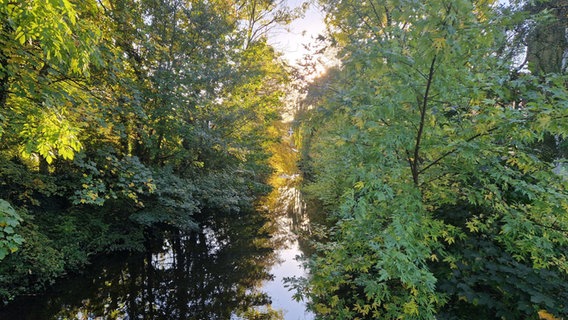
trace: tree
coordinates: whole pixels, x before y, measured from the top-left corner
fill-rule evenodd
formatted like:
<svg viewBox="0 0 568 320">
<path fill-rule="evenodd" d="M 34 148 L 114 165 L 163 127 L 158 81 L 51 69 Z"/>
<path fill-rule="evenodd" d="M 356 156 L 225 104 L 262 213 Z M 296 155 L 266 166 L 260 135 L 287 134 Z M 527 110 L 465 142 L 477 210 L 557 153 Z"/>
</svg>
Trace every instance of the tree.
<svg viewBox="0 0 568 320">
<path fill-rule="evenodd" d="M 315 172 L 315 182 L 307 188 L 330 206 L 332 226 L 329 242 L 320 244 L 320 253 L 311 262 L 311 278 L 305 289 L 315 311 L 323 317 L 346 318 L 407 318 L 460 317 L 474 312 L 481 317 L 535 317 L 538 310 L 545 309 L 557 315 L 567 315 L 566 297 L 562 293 L 567 283 L 566 244 L 568 226 L 566 180 L 554 172 L 552 161 L 540 157 L 535 145 L 546 133 L 562 136 L 567 135 L 565 77 L 553 74 L 539 77 L 517 70 L 511 57 L 519 50 L 507 41 L 511 29 L 525 16 L 498 8 L 492 1 L 367 1 L 334 0 L 321 2 L 326 11 L 331 35 L 338 48 L 343 67 L 321 103 L 331 113 L 317 125 L 309 155 Z M 526 272 L 532 275 L 524 282 L 514 280 Z"/>
<path fill-rule="evenodd" d="M 296 10 L 291 10 L 286 6 L 286 2 L 282 0 L 244 0 L 240 1 L 235 1 L 236 18 L 244 25 L 245 38 L 244 45 L 246 48 L 260 38 L 265 38 L 270 31 L 279 26 L 287 25 L 294 19 L 299 17 L 301 11 L 306 9 L 306 3 Z"/>
<path fill-rule="evenodd" d="M 2 260 L 10 252 L 15 252 L 23 241 L 18 229 L 22 220 L 20 205 L 30 199 L 30 190 L 42 192 L 48 183 L 23 182 L 29 176 L 15 168 L 7 159 L 21 159 L 44 174 L 49 172 L 48 165 L 58 158 L 71 160 L 82 147 L 79 137 L 84 123 L 81 119 L 89 105 L 83 85 L 85 79 L 89 77 L 90 68 L 99 64 L 97 45 L 100 36 L 92 19 L 96 6 L 95 2 L 87 1 L 76 6 L 67 1 L 54 2 L 0 1 L 0 135 L 2 178 L 0 198 L 1 205 L 0 218 L 3 232 L 0 236 Z M 11 188 L 26 185 L 14 193 Z"/>
<path fill-rule="evenodd" d="M 81 125 L 71 114 L 76 111 L 81 111 L 85 101 L 84 93 L 81 83 L 89 76 L 90 66 L 99 64 L 96 45 L 101 36 L 92 20 L 93 13 L 96 9 L 96 3 L 88 1 L 76 6 L 67 1 L 57 2 L 3 1 L 0 5 L 0 17 L 2 25 L 0 32 L 2 47 L 0 54 L 0 102 L 2 126 L 0 132 L 5 141 L 15 140 L 20 152 L 25 156 L 39 155 L 41 161 L 51 162 L 56 158 L 72 159 L 75 153 L 80 150 L 81 144 L 78 137 Z"/>
<path fill-rule="evenodd" d="M 288 11 L 279 9 L 279 3 L 262 1 L 102 0 L 77 3 L 66 1 L 0 1 L 0 135 L 0 198 L 8 202 L 0 212 L 0 255 L 11 251 L 0 267 L 0 297 L 7 300 L 17 294 L 40 290 L 64 272 L 80 268 L 96 253 L 125 250 L 143 250 L 144 236 L 164 227 L 181 232 L 197 228 L 197 212 L 233 212 L 252 207 L 255 197 L 268 191 L 267 181 L 270 171 L 268 145 L 276 141 L 278 136 L 274 127 L 288 78 L 288 70 L 276 51 L 268 45 L 265 35 L 272 23 L 288 21 Z M 243 18 L 251 16 L 254 25 L 243 25 Z M 25 269 L 33 261 L 37 268 Z M 254 5 L 254 12 L 246 11 Z"/>
</svg>

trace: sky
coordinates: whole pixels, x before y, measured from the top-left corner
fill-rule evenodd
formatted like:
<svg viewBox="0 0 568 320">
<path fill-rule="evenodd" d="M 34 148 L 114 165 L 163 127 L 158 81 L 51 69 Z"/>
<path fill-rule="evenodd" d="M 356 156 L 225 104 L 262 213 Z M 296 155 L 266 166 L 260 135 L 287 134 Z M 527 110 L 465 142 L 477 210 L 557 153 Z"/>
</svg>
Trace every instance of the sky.
<svg viewBox="0 0 568 320">
<path fill-rule="evenodd" d="M 312 1 L 304 17 L 293 22 L 287 27 L 289 30 L 282 28 L 275 28 L 269 35 L 269 42 L 276 48 L 284 54 L 284 57 L 290 64 L 295 65 L 297 60 L 301 59 L 305 55 L 310 53 L 302 45 L 312 42 L 319 34 L 323 34 L 325 30 L 324 19 L 324 15 L 317 4 L 313 3 L 318 1 Z M 284 0 L 288 7 L 293 8 L 300 7 L 305 2 L 309 2 L 309 0 Z M 508 4 L 510 0 L 497 0 L 499 4 Z"/>
<path fill-rule="evenodd" d="M 304 17 L 293 21 L 286 29 L 282 28 L 277 28 L 270 33 L 269 38 L 269 42 L 276 48 L 283 53 L 285 59 L 291 64 L 296 64 L 297 60 L 301 59 L 304 55 L 310 53 L 302 46 L 313 41 L 319 34 L 323 34 L 325 29 L 324 22 L 324 14 L 318 9 L 316 5 L 311 4 Z M 286 3 L 290 8 L 295 8 L 300 7 L 305 0 L 287 0 Z"/>
</svg>

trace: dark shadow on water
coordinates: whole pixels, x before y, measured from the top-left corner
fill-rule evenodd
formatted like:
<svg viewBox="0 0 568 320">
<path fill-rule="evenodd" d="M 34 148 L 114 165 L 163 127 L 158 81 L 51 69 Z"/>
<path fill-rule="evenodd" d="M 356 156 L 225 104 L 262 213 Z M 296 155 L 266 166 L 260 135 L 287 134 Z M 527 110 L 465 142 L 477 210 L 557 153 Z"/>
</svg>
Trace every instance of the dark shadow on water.
<svg viewBox="0 0 568 320">
<path fill-rule="evenodd" d="M 97 259 L 83 274 L 61 281 L 42 295 L 22 298 L 0 311 L 0 319 L 145 319 L 239 319 L 238 315 L 246 318 L 246 312 L 270 304 L 269 297 L 258 289 L 262 283 L 273 278 L 268 269 L 274 264 L 275 257 L 270 230 L 267 230 L 267 217 L 257 213 L 221 217 L 202 223 L 202 231 L 185 234 L 167 231 L 164 238 L 152 243 L 146 253 L 123 253 Z"/>
<path fill-rule="evenodd" d="M 291 177 L 283 180 L 284 184 L 267 198 L 263 209 L 253 212 L 233 214 L 202 214 L 199 231 L 186 233 L 169 230 L 157 232 L 160 238 L 148 241 L 146 253 L 119 253 L 98 258 L 80 274 L 61 280 L 40 296 L 22 297 L 0 310 L 0 319 L 20 320 L 83 319 L 196 319 L 200 320 L 217 319 L 243 320 L 250 319 L 312 320 L 315 316 L 306 310 L 305 301 L 294 301 L 293 294 L 288 288 L 287 278 L 305 277 L 306 273 L 297 257 L 311 254 L 313 249 L 308 239 L 312 236 L 310 220 L 318 219 L 312 214 L 318 211 L 305 203 L 300 192 L 296 187 L 297 181 Z"/>
</svg>

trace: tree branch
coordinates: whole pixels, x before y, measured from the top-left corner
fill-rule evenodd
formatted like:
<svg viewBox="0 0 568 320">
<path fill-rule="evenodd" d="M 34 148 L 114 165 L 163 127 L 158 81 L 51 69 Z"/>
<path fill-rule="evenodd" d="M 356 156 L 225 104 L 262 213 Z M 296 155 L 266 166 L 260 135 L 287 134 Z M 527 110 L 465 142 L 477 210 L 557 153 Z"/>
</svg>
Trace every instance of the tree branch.
<svg viewBox="0 0 568 320">
<path fill-rule="evenodd" d="M 568 230 L 558 227 L 555 226 L 556 222 L 549 226 L 536 221 L 533 219 L 531 219 L 528 215 L 524 218 L 536 225 L 547 229 L 557 231 L 565 234 L 568 235 Z"/>
<path fill-rule="evenodd" d="M 385 30 L 386 30 L 386 26 L 383 25 L 382 18 L 379 14 L 377 9 L 374 3 L 374 0 L 371 0 L 370 3 L 371 6 L 375 16 L 379 24 L 383 30 L 384 33 L 386 33 Z"/>
<path fill-rule="evenodd" d="M 444 158 L 456 152 L 459 149 L 456 147 L 449 151 L 448 151 L 423 168 L 418 172 L 418 174 L 422 174 L 423 173 L 430 168 L 435 165 L 442 161 Z M 486 132 L 484 133 L 479 133 L 465 140 L 466 143 L 474 140 L 480 137 L 488 135 L 492 132 L 498 129 L 496 128 L 498 127 L 493 127 Z"/>
<path fill-rule="evenodd" d="M 426 87 L 422 100 L 422 105 L 420 108 L 420 121 L 415 143 L 413 159 L 411 159 L 411 169 L 413 177 L 414 183 L 417 187 L 419 184 L 419 176 L 420 172 L 418 166 L 419 168 L 419 155 L 421 143 L 422 138 L 425 124 L 426 112 L 429 100 L 429 96 L 434 74 L 437 56 L 435 55 L 431 63 L 429 71 L 428 76 Z"/>
<path fill-rule="evenodd" d="M 371 33 L 378 37 L 381 37 L 372 29 L 374 28 L 370 25 L 365 16 L 362 15 L 361 12 L 358 11 L 355 5 L 352 6 L 355 13 L 367 27 Z"/>
</svg>

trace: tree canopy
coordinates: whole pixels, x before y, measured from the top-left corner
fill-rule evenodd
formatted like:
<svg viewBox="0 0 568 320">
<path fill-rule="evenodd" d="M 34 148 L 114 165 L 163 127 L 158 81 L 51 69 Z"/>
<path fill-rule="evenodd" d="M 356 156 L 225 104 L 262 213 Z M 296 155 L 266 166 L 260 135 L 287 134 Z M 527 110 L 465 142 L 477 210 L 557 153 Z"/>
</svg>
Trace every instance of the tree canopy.
<svg viewBox="0 0 568 320">
<path fill-rule="evenodd" d="M 493 1 L 379 1 L 321 0 L 327 16 L 329 42 L 336 48 L 340 65 L 326 77 L 313 84 L 316 93 L 310 101 L 312 107 L 300 119 L 304 146 L 303 171 L 310 173 L 306 191 L 326 204 L 330 223 L 329 238 L 318 243 L 318 253 L 310 262 L 311 276 L 301 289 L 311 302 L 311 308 L 323 318 L 346 319 L 384 318 L 423 319 L 454 319 L 467 317 L 512 319 L 538 317 L 539 311 L 560 316 L 568 314 L 567 279 L 568 179 L 558 171 L 562 166 L 562 142 L 568 133 L 566 76 L 562 73 L 543 73 L 529 54 L 528 67 L 520 58 L 536 29 L 557 21 L 553 11 L 543 10 L 536 14 L 533 9 L 522 5 L 501 6 Z M 551 136 L 555 151 L 552 156 L 546 156 L 543 147 Z"/>
<path fill-rule="evenodd" d="M 566 8 L 565 0 L 500 2 L 491 0 L 423 1 L 399 0 L 319 0 L 329 30 L 326 39 L 340 63 L 309 86 L 297 129 L 306 194 L 323 202 L 329 223 L 323 238 L 315 242 L 316 253 L 309 262 L 311 276 L 294 284 L 321 319 L 462 319 L 475 314 L 479 319 L 557 317 L 568 316 L 568 177 L 566 170 L 568 119 Z M 288 23 L 299 13 L 286 8 L 283 1 L 251 0 L 121 0 L 56 1 L 0 0 L 0 296 L 4 303 L 19 294 L 37 292 L 62 275 L 86 264 L 93 255 L 114 251 L 143 250 L 145 239 L 166 228 L 174 233 L 199 228 L 199 219 L 214 212 L 237 213 L 252 206 L 257 196 L 269 192 L 270 154 L 282 133 L 278 121 L 292 72 L 268 43 L 267 32 L 277 23 Z"/>
<path fill-rule="evenodd" d="M 0 295 L 4 301 L 18 294 L 40 289 L 62 274 L 82 266 L 92 255 L 112 251 L 141 249 L 144 238 L 156 228 L 193 229 L 199 224 L 196 216 L 212 211 L 236 212 L 252 205 L 254 198 L 270 190 L 266 182 L 271 170 L 269 163 L 269 147 L 280 135 L 273 125 L 278 119 L 289 77 L 289 68 L 267 42 L 266 31 L 275 23 L 286 23 L 296 14 L 281 3 L 257 0 L 232 1 L 172 0 L 32 1 L 0 1 L 0 260 Z"/>
</svg>

